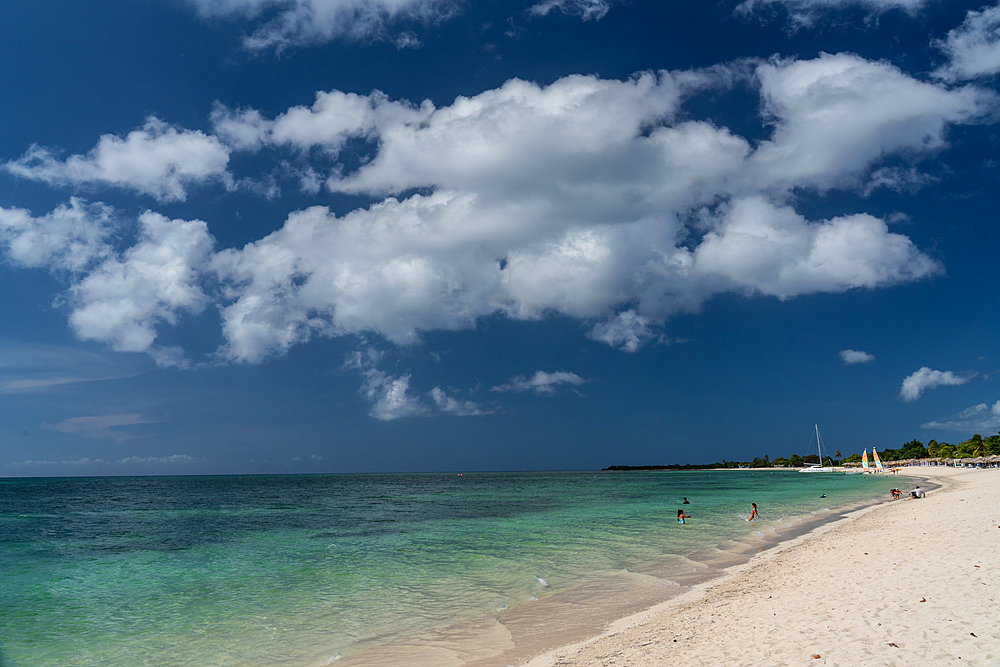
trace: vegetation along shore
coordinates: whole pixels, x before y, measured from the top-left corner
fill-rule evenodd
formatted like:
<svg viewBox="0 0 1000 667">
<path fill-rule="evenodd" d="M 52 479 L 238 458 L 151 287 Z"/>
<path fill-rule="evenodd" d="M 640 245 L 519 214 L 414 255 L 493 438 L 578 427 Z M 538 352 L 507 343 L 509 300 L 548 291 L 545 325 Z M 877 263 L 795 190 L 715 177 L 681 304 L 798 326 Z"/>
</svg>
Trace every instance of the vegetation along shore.
<svg viewBox="0 0 1000 667">
<path fill-rule="evenodd" d="M 886 448 L 878 451 L 881 459 L 886 462 L 952 462 L 957 461 L 969 463 L 1000 463 L 1000 433 L 985 437 L 977 433 L 970 438 L 957 444 L 950 444 L 931 440 L 925 445 L 921 441 L 914 439 L 897 448 Z M 694 470 L 740 468 L 797 467 L 820 463 L 819 456 L 815 454 L 803 455 L 794 453 L 787 457 L 778 457 L 772 460 L 767 455 L 748 461 L 724 461 L 713 463 L 697 464 L 617 465 L 607 466 L 603 471 L 666 470 Z M 861 454 L 855 452 L 843 457 L 840 450 L 835 450 L 831 457 L 834 465 L 855 465 L 861 462 Z M 825 453 L 824 460 L 828 460 Z"/>
</svg>

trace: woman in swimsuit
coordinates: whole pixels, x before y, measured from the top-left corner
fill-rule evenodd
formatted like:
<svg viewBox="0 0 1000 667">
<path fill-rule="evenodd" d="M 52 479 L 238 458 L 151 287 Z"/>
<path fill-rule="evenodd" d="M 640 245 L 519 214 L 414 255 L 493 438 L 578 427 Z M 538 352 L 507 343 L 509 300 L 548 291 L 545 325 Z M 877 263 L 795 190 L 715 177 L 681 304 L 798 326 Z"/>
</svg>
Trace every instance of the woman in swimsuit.
<svg viewBox="0 0 1000 667">
<path fill-rule="evenodd" d="M 756 503 L 752 503 L 752 510 L 750 515 L 747 521 L 756 521 L 759 517 L 757 508 Z"/>
<path fill-rule="evenodd" d="M 683 510 L 681 508 L 678 512 L 677 516 L 677 520 L 679 524 L 684 524 L 686 518 L 691 518 L 691 517 L 687 515 L 685 515 Z"/>
</svg>

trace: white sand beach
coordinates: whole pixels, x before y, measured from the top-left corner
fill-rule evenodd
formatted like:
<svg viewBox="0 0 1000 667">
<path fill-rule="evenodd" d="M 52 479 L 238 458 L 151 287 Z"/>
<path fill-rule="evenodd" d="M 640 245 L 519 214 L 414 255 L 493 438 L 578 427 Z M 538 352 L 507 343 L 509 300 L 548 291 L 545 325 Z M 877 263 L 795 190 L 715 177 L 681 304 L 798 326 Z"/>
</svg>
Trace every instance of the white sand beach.
<svg viewBox="0 0 1000 667">
<path fill-rule="evenodd" d="M 662 604 L 616 622 L 602 635 L 548 652 L 529 661 L 525 667 L 549 667 L 737 665 L 749 666 L 812 665 L 981 665 L 1000 666 L 1000 470 L 914 468 L 912 474 L 932 478 L 942 486 L 919 500 L 905 499 L 870 507 L 754 556 L 749 562 L 732 568 L 725 576 L 708 581 Z M 899 487 L 906 493 L 915 482 L 900 474 Z"/>
</svg>

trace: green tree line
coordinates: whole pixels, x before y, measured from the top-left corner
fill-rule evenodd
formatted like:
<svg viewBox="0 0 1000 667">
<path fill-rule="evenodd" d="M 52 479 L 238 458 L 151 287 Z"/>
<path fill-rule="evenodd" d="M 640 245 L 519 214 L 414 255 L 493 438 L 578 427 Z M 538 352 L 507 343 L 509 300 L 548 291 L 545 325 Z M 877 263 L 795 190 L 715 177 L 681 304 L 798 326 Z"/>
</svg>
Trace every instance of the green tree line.
<svg viewBox="0 0 1000 667">
<path fill-rule="evenodd" d="M 899 449 L 887 448 L 879 450 L 881 461 L 888 462 L 913 459 L 938 458 L 973 458 L 983 456 L 1000 455 L 1000 431 L 998 434 L 984 437 L 976 433 L 969 439 L 957 444 L 941 443 L 932 439 L 926 445 L 915 439 L 905 443 Z M 722 468 L 762 468 L 774 466 L 797 467 L 820 463 L 819 456 L 815 454 L 803 456 L 798 454 L 792 454 L 787 457 L 780 457 L 770 460 L 768 456 L 756 457 L 751 461 L 724 461 L 708 464 L 683 464 L 631 466 L 613 465 L 603 470 L 688 470 Z M 839 465 L 846 463 L 856 463 L 861 461 L 861 455 L 855 452 L 841 459 L 841 453 L 838 449 L 832 457 L 824 457 L 824 461 Z"/>
<path fill-rule="evenodd" d="M 973 458 L 983 456 L 1000 455 L 1000 431 L 998 434 L 986 437 L 976 434 L 967 440 L 957 444 L 942 443 L 932 439 L 925 445 L 920 441 L 915 439 L 905 443 L 899 448 L 878 449 L 879 456 L 883 462 L 888 462 L 913 459 L 938 458 Z M 775 465 L 801 466 L 817 462 L 819 457 L 815 455 L 803 457 L 794 454 L 786 459 L 780 457 L 774 460 Z M 861 462 L 861 456 L 858 452 L 841 459 L 839 450 L 834 457 L 835 464 Z"/>
</svg>

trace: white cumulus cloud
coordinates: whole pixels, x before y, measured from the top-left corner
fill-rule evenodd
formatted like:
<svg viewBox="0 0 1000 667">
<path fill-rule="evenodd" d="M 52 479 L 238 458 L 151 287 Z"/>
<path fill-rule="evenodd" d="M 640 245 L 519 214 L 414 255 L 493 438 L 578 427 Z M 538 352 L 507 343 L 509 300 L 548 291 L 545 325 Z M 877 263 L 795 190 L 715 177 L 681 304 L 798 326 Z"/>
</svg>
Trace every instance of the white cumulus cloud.
<svg viewBox="0 0 1000 667">
<path fill-rule="evenodd" d="M 991 76 L 1000 71 L 1000 5 L 983 7 L 980 11 L 969 11 L 961 26 L 948 32 L 946 39 L 935 43 L 948 57 L 948 63 L 935 71 L 935 75 L 943 79 L 952 81 Z"/>
<path fill-rule="evenodd" d="M 74 155 L 60 161 L 51 150 L 34 145 L 21 158 L 5 163 L 4 168 L 14 175 L 55 185 L 87 186 L 106 185 L 126 188 L 150 195 L 162 202 L 185 201 L 189 186 L 211 180 L 226 181 L 230 150 L 218 139 L 199 131 L 179 130 L 154 117 L 149 117 L 142 128 L 132 131 L 124 138 L 109 134 L 101 137 L 97 145 L 86 155 Z"/>
<path fill-rule="evenodd" d="M 17 208 L 0 208 L 0 246 L 10 260 L 19 265 L 34 268 L 41 268 L 78 273 L 92 266 L 96 262 L 110 255 L 112 250 L 108 240 L 114 228 L 113 211 L 102 204 L 89 204 L 79 198 L 71 198 L 69 204 L 56 207 L 53 211 L 40 217 L 33 217 L 29 211 Z"/>
<path fill-rule="evenodd" d="M 69 323 L 79 339 L 102 341 L 117 351 L 148 353 L 158 364 L 165 366 L 184 366 L 188 364 L 181 349 L 155 345 L 160 325 L 175 325 L 182 313 L 199 313 L 212 301 L 200 288 L 214 242 L 203 221 L 171 220 L 150 210 L 140 216 L 136 222 L 136 243 L 120 252 L 111 245 L 111 237 L 125 225 L 111 208 L 99 203 L 91 205 L 73 197 L 68 205 L 60 206 L 47 215 L 35 217 L 23 209 L 0 209 L 0 247 L 11 261 L 22 266 L 45 268 L 68 277 L 69 289 L 56 303 L 70 307 Z M 73 381 L 65 378 L 48 378 L 48 384 Z"/>
<path fill-rule="evenodd" d="M 411 376 L 407 374 L 397 377 L 392 377 L 378 370 L 371 370 L 366 373 L 365 381 L 362 386 L 361 391 L 372 404 L 370 415 L 378 420 L 387 421 L 403 417 L 415 416 L 426 412 L 426 408 L 417 397 L 408 394 Z"/>
<path fill-rule="evenodd" d="M 868 61 L 854 54 L 824 54 L 812 60 L 796 61 L 777 61 L 761 65 L 758 69 L 765 112 L 774 118 L 774 135 L 756 151 L 749 163 L 761 186 L 782 185 L 789 187 L 811 186 L 822 190 L 850 185 L 867 174 L 867 168 L 882 157 L 892 154 L 917 154 L 944 147 L 946 129 L 950 124 L 979 122 L 996 108 L 996 95 L 972 86 L 952 89 L 914 79 L 889 63 Z"/>
<path fill-rule="evenodd" d="M 587 334 L 592 339 L 606 343 L 611 346 L 630 353 L 638 351 L 645 343 L 657 337 L 655 330 L 656 324 L 653 320 L 638 314 L 633 310 L 626 310 L 605 321 L 595 324 Z"/>
<path fill-rule="evenodd" d="M 818 222 L 810 222 L 790 208 L 777 206 L 759 197 L 736 200 L 695 250 L 693 268 L 696 273 L 726 281 L 728 289 L 755 292 L 778 297 L 782 299 L 815 292 L 838 292 L 861 287 L 873 288 L 921 279 L 940 272 L 939 264 L 919 251 L 907 237 L 889 232 L 885 221 L 866 214 L 859 214 Z"/>
<path fill-rule="evenodd" d="M 904 401 L 911 402 L 920 398 L 925 391 L 941 386 L 955 386 L 965 384 L 971 380 L 975 375 L 958 376 L 951 371 L 945 371 L 933 370 L 925 366 L 906 377 L 903 381 L 899 396 Z"/>
<path fill-rule="evenodd" d="M 850 349 L 845 349 L 838 353 L 843 362 L 848 365 L 863 363 L 869 363 L 875 360 L 874 355 L 861 351 Z"/>
<path fill-rule="evenodd" d="M 443 105 L 336 91 L 319 92 L 311 106 L 294 106 L 270 119 L 254 109 L 214 107 L 215 137 L 154 124 L 125 140 L 106 136 L 91 155 L 52 164 L 65 171 L 71 163 L 104 164 L 104 155 L 132 143 L 156 154 L 153 144 L 183 139 L 218 148 L 219 160 L 202 174 L 223 174 L 230 150 L 274 156 L 309 194 L 319 189 L 370 197 L 374 203 L 342 215 L 320 205 L 292 212 L 277 231 L 241 247 L 215 251 L 205 222 L 167 219 L 150 211 L 139 219 L 139 242 L 126 250 L 110 249 L 111 212 L 75 201 L 40 219 L 18 209 L 0 209 L 0 247 L 18 264 L 75 271 L 67 296 L 71 324 L 80 338 L 103 341 L 116 350 L 146 352 L 163 365 L 184 365 L 183 350 L 157 346 L 158 330 L 211 306 L 220 311 L 223 340 L 218 359 L 256 363 L 318 336 L 377 335 L 399 345 L 413 344 L 427 331 L 470 329 L 486 315 L 531 321 L 558 314 L 581 320 L 592 338 L 631 353 L 659 338 L 665 321 L 679 313 L 695 313 L 713 296 L 728 292 L 787 299 L 813 293 L 879 288 L 940 274 L 942 266 L 879 218 L 862 213 L 811 221 L 796 210 L 796 190 L 846 188 L 863 193 L 870 183 L 921 179 L 885 173 L 884 158 L 902 154 L 913 162 L 945 145 L 949 125 L 978 122 L 996 107 L 996 96 L 973 86 L 956 88 L 914 80 L 891 65 L 845 54 L 734 65 L 687 73 L 645 72 L 621 81 L 574 74 L 546 86 L 519 80 Z M 687 95 L 708 88 L 722 95 L 736 79 L 758 87 L 771 136 L 754 144 L 726 128 L 684 114 Z M 408 375 L 370 373 L 368 395 L 382 416 L 419 412 L 425 405 L 409 392 Z M 140 188 L 166 199 L 182 197 L 189 182 L 177 171 L 171 188 L 159 176 Z M 353 149 L 348 167 L 340 153 L 349 142 Z"/>
<path fill-rule="evenodd" d="M 117 351 L 146 352 L 152 348 L 157 335 L 156 328 L 159 323 L 176 324 L 180 312 L 198 313 L 206 306 L 208 299 L 199 286 L 202 267 L 208 259 L 214 242 L 203 221 L 170 220 L 159 214 L 148 212 L 139 217 L 140 233 L 139 242 L 121 255 L 107 259 L 84 278 L 70 287 L 69 301 L 71 306 L 70 323 L 79 338 L 104 341 Z M 160 356 L 161 361 L 177 364 L 175 356 L 168 353 Z"/>
<path fill-rule="evenodd" d="M 353 352 L 347 356 L 343 368 L 360 372 L 363 379 L 359 392 L 371 403 L 370 416 L 382 421 L 389 421 L 400 418 L 416 416 L 426 413 L 428 408 L 418 397 L 409 393 L 410 374 L 405 374 L 395 377 L 379 369 L 378 365 L 386 355 L 371 347 L 364 347 Z"/>
<path fill-rule="evenodd" d="M 312 107 L 294 107 L 271 121 L 250 110 L 216 109 L 216 124 L 234 146 L 319 149 L 334 158 L 351 137 L 371 142 L 373 155 L 354 171 L 335 170 L 326 185 L 333 191 L 381 197 L 429 187 L 430 193 L 393 197 L 340 217 L 319 206 L 291 214 L 282 229 L 242 249 L 225 250 L 212 262 L 233 302 L 224 308 L 228 357 L 253 362 L 320 334 L 376 332 L 400 344 L 415 341 L 422 330 L 471 328 L 478 317 L 499 312 L 518 319 L 538 319 L 553 311 L 595 322 L 589 336 L 630 351 L 655 338 L 655 327 L 674 313 L 696 311 L 711 295 L 732 290 L 787 298 L 816 292 L 878 287 L 925 278 L 941 271 L 940 265 L 876 217 L 861 214 L 814 222 L 769 198 L 789 187 L 860 186 L 867 169 L 887 153 L 938 148 L 948 123 L 975 121 L 993 98 L 974 89 L 951 90 L 917 82 L 891 66 L 850 56 L 822 56 L 812 61 L 764 63 L 757 69 L 774 134 L 756 150 L 743 138 L 703 121 L 674 121 L 687 89 L 718 83 L 708 73 L 646 73 L 621 82 L 572 75 L 545 87 L 518 80 L 444 107 L 337 92 L 320 93 Z M 731 200 L 717 211 L 701 244 L 682 245 L 688 231 L 677 216 L 721 200 Z"/>
</svg>

